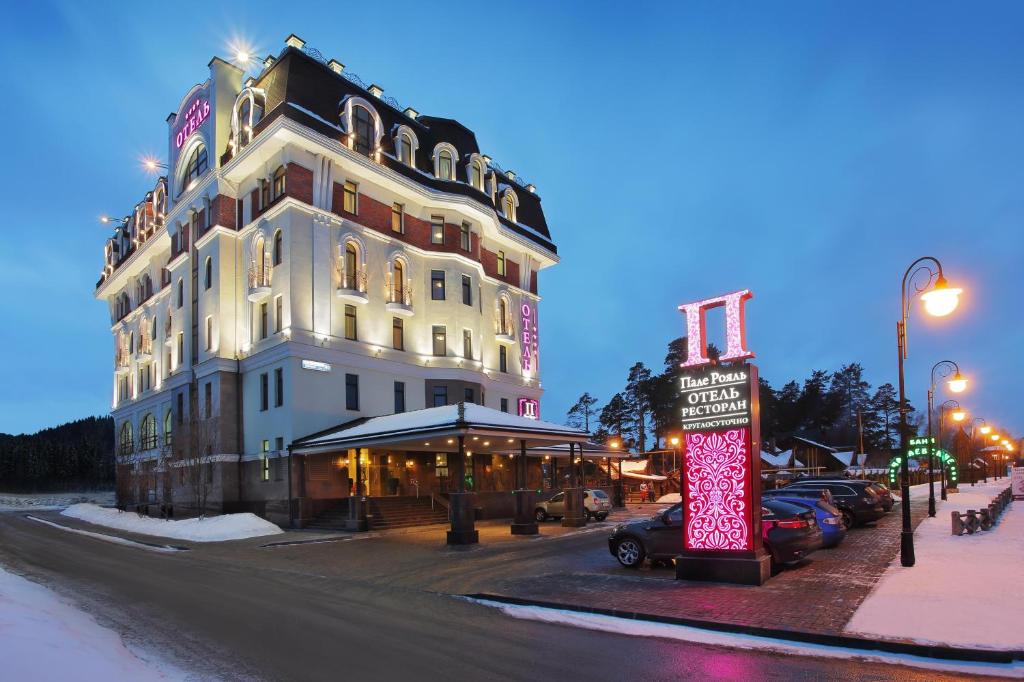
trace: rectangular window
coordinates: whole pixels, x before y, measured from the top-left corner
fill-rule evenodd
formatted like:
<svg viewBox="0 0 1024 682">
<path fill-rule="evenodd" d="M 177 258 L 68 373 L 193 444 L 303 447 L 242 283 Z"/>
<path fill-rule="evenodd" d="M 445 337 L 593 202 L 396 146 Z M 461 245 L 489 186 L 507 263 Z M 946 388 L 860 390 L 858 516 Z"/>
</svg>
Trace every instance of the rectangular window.
<svg viewBox="0 0 1024 682">
<path fill-rule="evenodd" d="M 400 381 L 394 381 L 394 411 L 396 414 L 405 412 L 406 408 L 405 397 L 405 383 Z"/>
<path fill-rule="evenodd" d="M 275 407 L 281 407 L 284 403 L 283 372 L 283 368 L 276 368 L 274 371 L 275 397 L 275 402 L 274 400 Z"/>
<path fill-rule="evenodd" d="M 260 376 L 260 411 L 266 411 L 268 408 L 268 374 L 263 372 Z"/>
<path fill-rule="evenodd" d="M 261 445 L 261 470 L 260 479 L 265 482 L 269 480 L 269 440 L 263 439 Z"/>
<path fill-rule="evenodd" d="M 183 400 L 183 393 L 179 392 L 176 396 L 177 407 L 176 411 L 177 419 L 177 424 L 182 425 L 184 417 Z"/>
<path fill-rule="evenodd" d="M 345 338 L 349 340 L 357 340 L 356 314 L 356 307 L 353 305 L 345 305 Z"/>
<path fill-rule="evenodd" d="M 473 403 L 475 402 L 474 398 L 475 394 L 474 389 L 468 387 L 464 389 L 464 401 L 467 403 Z"/>
<path fill-rule="evenodd" d="M 205 345 L 206 351 L 211 351 L 213 344 L 213 325 L 212 316 L 207 316 L 206 321 L 206 347 Z"/>
<path fill-rule="evenodd" d="M 432 327 L 433 351 L 433 355 L 438 356 L 446 356 L 446 327 L 442 325 L 436 325 Z"/>
<path fill-rule="evenodd" d="M 355 183 L 347 180 L 344 185 L 343 194 L 344 194 L 343 203 L 343 211 L 353 214 L 358 214 L 358 185 Z"/>
<path fill-rule="evenodd" d="M 441 270 L 431 270 L 431 300 L 445 300 L 445 271 Z"/>
<path fill-rule="evenodd" d="M 264 179 L 260 179 L 260 188 L 261 210 L 267 208 L 270 204 L 270 183 Z"/>
<path fill-rule="evenodd" d="M 463 338 L 463 358 L 473 360 L 472 331 L 468 329 L 464 329 Z"/>
<path fill-rule="evenodd" d="M 284 451 L 284 438 L 280 436 L 275 438 L 275 450 L 279 452 Z"/>
<path fill-rule="evenodd" d="M 392 231 L 399 234 L 404 233 L 404 206 L 399 203 L 393 203 L 392 210 L 392 218 L 391 225 Z"/>
<path fill-rule="evenodd" d="M 431 216 L 431 243 L 442 245 L 444 244 L 444 220 L 443 216 Z"/>
<path fill-rule="evenodd" d="M 499 348 L 499 371 L 500 371 L 506 374 L 508 370 L 507 365 L 507 350 L 506 346 L 502 345 Z"/>
<path fill-rule="evenodd" d="M 497 251 L 497 274 L 502 277 L 506 276 L 506 262 L 505 255 L 504 251 Z"/>
<path fill-rule="evenodd" d="M 470 276 L 462 275 L 461 279 L 462 285 L 462 302 L 464 305 L 471 306 L 473 305 L 472 298 L 472 280 Z"/>
<path fill-rule="evenodd" d="M 358 375 L 352 374 L 345 374 L 346 396 L 346 410 L 359 410 L 359 379 Z"/>
<path fill-rule="evenodd" d="M 261 302 L 259 310 L 259 338 L 264 340 L 267 336 L 268 330 L 268 306 L 266 302 Z"/>
<path fill-rule="evenodd" d="M 503 412 L 507 413 L 508 411 L 508 399 L 506 398 L 501 398 L 500 401 L 500 411 Z"/>
<path fill-rule="evenodd" d="M 179 331 L 177 341 L 177 359 L 179 368 L 184 364 L 184 335 L 183 331 Z"/>
<path fill-rule="evenodd" d="M 433 406 L 436 407 L 444 406 L 448 404 L 447 385 L 435 385 L 433 388 Z"/>
<path fill-rule="evenodd" d="M 398 317 L 393 317 L 393 348 L 397 350 L 404 350 L 404 323 L 402 319 Z"/>
<path fill-rule="evenodd" d="M 281 332 L 283 327 L 283 296 L 279 295 L 275 297 L 275 320 L 274 325 L 275 333 Z"/>
<path fill-rule="evenodd" d="M 460 237 L 460 245 L 462 249 L 467 252 L 471 250 L 471 234 L 470 230 L 471 226 L 468 222 L 463 222 L 461 226 Z"/>
<path fill-rule="evenodd" d="M 205 416 L 208 420 L 212 415 L 212 406 L 213 402 L 212 391 L 212 382 L 206 382 L 204 385 L 204 406 Z"/>
</svg>

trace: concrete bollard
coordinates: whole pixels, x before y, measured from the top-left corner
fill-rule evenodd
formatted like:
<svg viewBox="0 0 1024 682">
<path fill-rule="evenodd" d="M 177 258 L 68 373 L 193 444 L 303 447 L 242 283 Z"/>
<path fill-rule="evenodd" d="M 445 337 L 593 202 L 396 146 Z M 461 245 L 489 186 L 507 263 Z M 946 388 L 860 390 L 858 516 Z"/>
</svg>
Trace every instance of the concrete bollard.
<svg viewBox="0 0 1024 682">
<path fill-rule="evenodd" d="M 962 535 L 965 529 L 961 515 L 958 511 L 951 512 L 952 530 L 952 535 L 957 536 Z"/>
</svg>

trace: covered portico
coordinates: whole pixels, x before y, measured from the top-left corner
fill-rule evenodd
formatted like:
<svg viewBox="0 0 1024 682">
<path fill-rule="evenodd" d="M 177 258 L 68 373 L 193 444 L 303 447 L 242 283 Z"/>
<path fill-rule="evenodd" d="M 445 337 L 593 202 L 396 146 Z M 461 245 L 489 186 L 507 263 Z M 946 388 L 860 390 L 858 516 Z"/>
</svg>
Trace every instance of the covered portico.
<svg viewBox="0 0 1024 682">
<path fill-rule="evenodd" d="M 448 544 L 476 543 L 474 491 L 478 488 L 476 456 L 501 457 L 511 469 L 510 481 L 515 503 L 515 515 L 511 530 L 517 534 L 537 533 L 537 527 L 533 517 L 533 493 L 529 488 L 530 459 L 544 455 L 531 455 L 539 448 L 561 445 L 575 449 L 578 444 L 588 442 L 588 434 L 570 427 L 517 416 L 471 403 L 458 404 L 356 420 L 295 441 L 289 448 L 290 456 L 300 461 L 323 456 L 346 464 L 352 484 L 348 502 L 347 528 L 358 531 L 369 529 L 367 514 L 369 490 L 365 463 L 376 457 L 399 459 L 414 467 L 418 461 L 430 465 L 432 477 L 426 489 L 421 491 L 418 478 L 416 492 L 433 496 L 448 507 L 450 525 Z M 296 506 L 292 501 L 305 495 L 300 477 L 298 488 L 289 481 L 289 506 L 294 524 Z M 496 478 L 491 477 L 491 484 L 497 487 Z"/>
</svg>

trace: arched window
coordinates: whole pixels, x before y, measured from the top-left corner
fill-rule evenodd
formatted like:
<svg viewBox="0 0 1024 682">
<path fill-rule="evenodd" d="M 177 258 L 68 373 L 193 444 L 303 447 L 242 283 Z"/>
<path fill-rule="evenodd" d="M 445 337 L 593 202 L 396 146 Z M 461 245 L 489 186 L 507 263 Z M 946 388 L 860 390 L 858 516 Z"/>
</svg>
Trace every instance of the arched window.
<svg viewBox="0 0 1024 682">
<path fill-rule="evenodd" d="M 272 200 L 276 200 L 285 194 L 286 184 L 286 176 L 285 167 L 282 165 L 274 172 L 272 184 Z"/>
<path fill-rule="evenodd" d="M 496 330 L 498 334 L 505 335 L 511 335 L 511 326 L 508 311 L 509 306 L 507 300 L 503 295 L 498 298 L 498 305 L 496 325 Z"/>
<path fill-rule="evenodd" d="M 400 135 L 399 150 L 399 160 L 404 163 L 411 166 L 414 165 L 413 156 L 413 143 L 411 137 L 408 133 L 403 133 Z"/>
<path fill-rule="evenodd" d="M 513 222 L 517 222 L 516 213 L 517 204 L 515 194 L 507 190 L 503 198 L 503 211 L 506 218 Z"/>
<path fill-rule="evenodd" d="M 250 120 L 252 112 L 250 97 L 243 97 L 238 110 L 238 138 L 240 147 L 247 145 L 251 140 L 251 131 Z"/>
<path fill-rule="evenodd" d="M 182 308 L 184 303 L 183 278 L 179 278 L 177 285 L 177 308 Z"/>
<path fill-rule="evenodd" d="M 257 286 L 269 286 L 269 276 L 268 265 L 266 257 L 266 251 L 265 240 L 263 236 L 259 236 L 256 241 L 254 252 L 254 263 Z"/>
<path fill-rule="evenodd" d="M 204 289 L 209 290 L 212 285 L 212 257 L 206 257 L 204 265 Z"/>
<path fill-rule="evenodd" d="M 393 266 L 393 280 L 392 284 L 393 290 L 393 301 L 399 303 L 404 303 L 404 294 L 405 282 L 404 267 L 401 260 L 395 259 Z"/>
<path fill-rule="evenodd" d="M 173 422 L 172 411 L 169 407 L 165 412 L 163 423 L 164 440 L 165 446 L 170 446 L 172 442 Z"/>
<path fill-rule="evenodd" d="M 157 332 L 157 320 L 155 314 L 151 321 L 150 327 L 150 338 L 155 341 Z"/>
<path fill-rule="evenodd" d="M 157 444 L 156 419 L 152 413 L 148 413 L 143 418 L 140 431 L 140 449 L 145 450 L 154 449 Z"/>
<path fill-rule="evenodd" d="M 143 280 L 143 294 L 146 299 L 150 298 L 153 294 L 153 286 L 151 277 L 147 273 Z"/>
<path fill-rule="evenodd" d="M 443 150 L 439 153 L 438 160 L 438 177 L 448 180 L 453 180 L 454 176 L 453 172 L 454 168 L 454 162 L 451 153 L 447 150 Z"/>
<path fill-rule="evenodd" d="M 212 350 L 213 346 L 213 320 L 212 316 L 207 316 L 205 323 L 205 335 L 206 333 L 205 349 L 208 351 Z"/>
<path fill-rule="evenodd" d="M 281 230 L 277 230 L 275 233 L 273 243 L 273 265 L 279 265 L 282 263 L 283 253 L 283 239 Z"/>
<path fill-rule="evenodd" d="M 135 349 L 135 333 L 131 332 L 129 335 L 129 353 L 134 353 Z"/>
<path fill-rule="evenodd" d="M 208 161 L 206 147 L 200 143 L 192 152 L 185 167 L 181 185 L 182 191 L 187 191 L 208 168 Z"/>
<path fill-rule="evenodd" d="M 122 424 L 119 437 L 119 453 L 122 455 L 127 455 L 132 453 L 134 449 L 133 433 L 131 423 L 127 421 Z"/>
<path fill-rule="evenodd" d="M 484 177 L 483 164 L 480 159 L 473 159 L 471 166 L 471 185 L 482 192 L 484 189 Z"/>
<path fill-rule="evenodd" d="M 355 106 L 353 109 L 353 131 L 355 135 L 354 146 L 355 151 L 369 155 L 373 149 L 374 131 L 374 121 L 369 111 L 364 106 Z"/>
<path fill-rule="evenodd" d="M 358 269 L 358 252 L 356 246 L 353 242 L 349 241 L 345 247 L 345 258 L 343 268 L 343 277 L 344 279 L 343 288 L 350 289 L 358 289 L 356 277 Z"/>
</svg>

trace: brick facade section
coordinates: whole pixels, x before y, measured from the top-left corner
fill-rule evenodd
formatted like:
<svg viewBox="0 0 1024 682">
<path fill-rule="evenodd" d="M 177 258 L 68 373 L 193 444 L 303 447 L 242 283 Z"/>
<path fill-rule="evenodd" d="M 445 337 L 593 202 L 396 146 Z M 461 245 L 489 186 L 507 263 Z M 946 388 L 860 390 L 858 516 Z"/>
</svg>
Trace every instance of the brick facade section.
<svg viewBox="0 0 1024 682">
<path fill-rule="evenodd" d="M 361 193 L 358 196 L 358 215 L 344 211 L 344 188 L 342 183 L 334 183 L 332 190 L 332 209 L 335 214 L 414 246 L 429 251 L 461 254 L 481 264 L 487 276 L 507 283 L 516 287 L 520 287 L 519 264 L 506 256 L 506 277 L 497 276 L 497 255 L 481 246 L 479 232 L 471 232 L 469 253 L 461 248 L 461 224 L 445 223 L 445 244 L 432 244 L 431 239 L 431 225 L 429 220 L 422 220 L 406 214 L 404 218 L 404 233 L 393 232 L 391 228 L 392 206 Z M 536 294 L 536 278 L 532 277 L 532 291 Z"/>
<path fill-rule="evenodd" d="M 223 194 L 219 194 L 211 201 L 211 224 L 218 225 L 231 229 L 238 229 L 236 218 L 236 208 L 234 199 Z"/>
<path fill-rule="evenodd" d="M 285 190 L 287 195 L 305 203 L 313 205 L 313 172 L 300 165 L 293 163 L 288 163 L 286 170 L 286 182 Z"/>
</svg>

